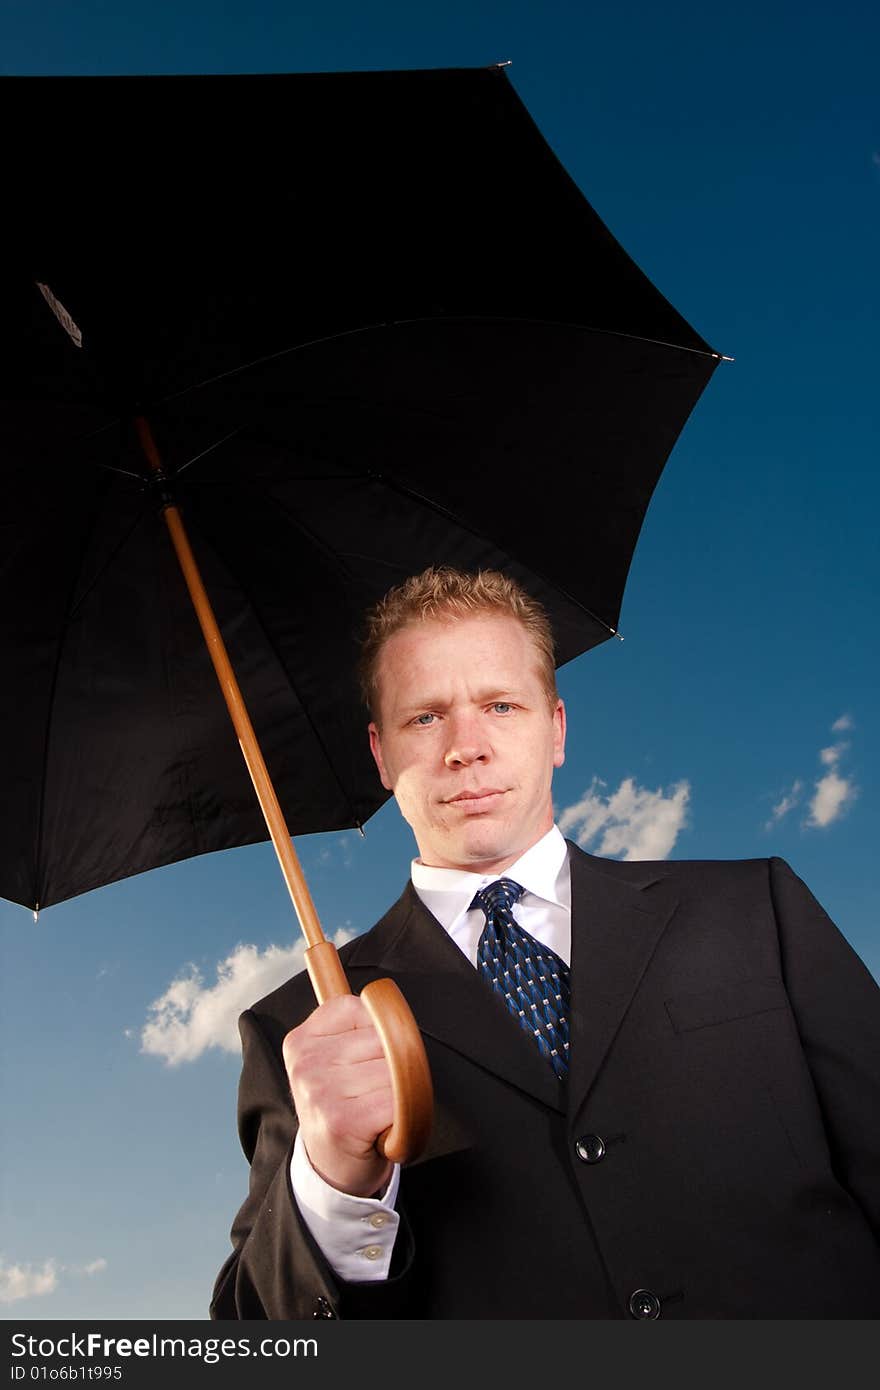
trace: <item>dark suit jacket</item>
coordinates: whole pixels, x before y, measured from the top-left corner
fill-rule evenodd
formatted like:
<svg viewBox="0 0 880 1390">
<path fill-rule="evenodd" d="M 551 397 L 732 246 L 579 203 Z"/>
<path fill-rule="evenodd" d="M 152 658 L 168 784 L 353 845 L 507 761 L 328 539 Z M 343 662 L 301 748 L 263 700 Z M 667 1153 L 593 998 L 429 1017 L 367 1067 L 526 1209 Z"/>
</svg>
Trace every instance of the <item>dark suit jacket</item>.
<svg viewBox="0 0 880 1390">
<path fill-rule="evenodd" d="M 880 995 L 870 975 L 802 883 L 783 861 L 624 863 L 593 858 L 571 845 L 572 899 L 571 1071 L 561 1086 L 537 1050 L 409 887 L 376 927 L 340 951 L 354 991 L 385 974 L 397 980 L 423 1032 L 436 1090 L 435 1126 L 426 1154 L 402 1173 L 398 1207 L 402 1214 L 390 1280 L 376 1284 L 344 1283 L 334 1276 L 300 1220 L 288 1181 L 296 1121 L 281 1060 L 282 1037 L 315 1007 L 309 980 L 300 974 L 244 1014 L 239 1134 L 251 1167 L 250 1193 L 232 1227 L 233 1253 L 218 1278 L 211 1315 L 220 1318 L 405 1317 L 428 1318 L 870 1318 L 880 1314 Z"/>
</svg>

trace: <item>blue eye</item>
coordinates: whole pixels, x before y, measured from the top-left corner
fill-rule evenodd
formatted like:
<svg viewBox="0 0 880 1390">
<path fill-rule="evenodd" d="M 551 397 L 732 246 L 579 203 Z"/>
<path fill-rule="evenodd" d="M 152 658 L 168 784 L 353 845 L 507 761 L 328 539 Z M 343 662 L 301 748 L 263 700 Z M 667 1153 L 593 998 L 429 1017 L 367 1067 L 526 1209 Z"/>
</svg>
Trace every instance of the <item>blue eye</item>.
<svg viewBox="0 0 880 1390">
<path fill-rule="evenodd" d="M 494 702 L 493 709 L 497 712 L 504 713 L 509 711 L 514 707 L 506 702 Z"/>
<path fill-rule="evenodd" d="M 435 715 L 431 713 L 428 713 L 417 716 L 413 722 L 422 726 L 427 726 L 435 719 Z"/>
</svg>

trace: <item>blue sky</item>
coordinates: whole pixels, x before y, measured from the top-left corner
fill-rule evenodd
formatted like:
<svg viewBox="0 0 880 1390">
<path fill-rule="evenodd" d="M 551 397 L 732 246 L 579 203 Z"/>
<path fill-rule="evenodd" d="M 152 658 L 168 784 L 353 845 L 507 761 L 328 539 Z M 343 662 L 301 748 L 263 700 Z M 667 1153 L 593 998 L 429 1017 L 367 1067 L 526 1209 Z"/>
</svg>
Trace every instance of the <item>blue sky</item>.
<svg viewBox="0 0 880 1390">
<path fill-rule="evenodd" d="M 727 7 L 636 1 L 614 14 L 606 4 L 448 2 L 438 6 L 271 3 L 42 3 L 6 0 L 0 12 L 0 72 L 6 75 L 338 70 L 482 65 L 510 58 L 509 76 L 550 144 L 625 249 L 713 346 L 736 360 L 720 366 L 671 457 L 648 512 L 620 615 L 625 642 L 608 642 L 559 673 L 570 722 L 568 757 L 555 782 L 562 823 L 593 852 L 641 857 L 737 857 L 782 854 L 804 878 L 878 979 L 880 960 L 875 863 L 878 838 L 878 455 L 877 361 L 880 134 L 875 82 L 880 19 L 863 0 L 827 5 L 773 1 Z M 236 1013 L 298 966 L 299 933 L 270 849 L 256 846 L 157 870 L 45 911 L 36 925 L 26 910 L 0 901 L 2 956 L 0 1071 L 3 1110 L 0 1311 L 11 1318 L 202 1318 L 248 1176 L 235 1134 Z M 399 892 L 413 846 L 392 803 L 357 834 L 306 837 L 297 843 L 327 935 L 367 928 Z"/>
</svg>

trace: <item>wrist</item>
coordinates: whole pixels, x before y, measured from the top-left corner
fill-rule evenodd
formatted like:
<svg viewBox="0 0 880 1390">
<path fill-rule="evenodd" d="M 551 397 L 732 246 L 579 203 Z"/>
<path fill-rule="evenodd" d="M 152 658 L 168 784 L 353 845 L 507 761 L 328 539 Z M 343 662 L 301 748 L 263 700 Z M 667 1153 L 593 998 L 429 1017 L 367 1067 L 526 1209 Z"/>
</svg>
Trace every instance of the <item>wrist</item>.
<svg viewBox="0 0 880 1390">
<path fill-rule="evenodd" d="M 315 1153 L 305 1144 L 306 1156 L 313 1170 L 327 1185 L 344 1194 L 356 1197 L 381 1199 L 387 1190 L 393 1171 L 393 1164 L 375 1152 L 373 1157 L 363 1160 L 336 1153 L 326 1156 L 319 1152 Z"/>
</svg>

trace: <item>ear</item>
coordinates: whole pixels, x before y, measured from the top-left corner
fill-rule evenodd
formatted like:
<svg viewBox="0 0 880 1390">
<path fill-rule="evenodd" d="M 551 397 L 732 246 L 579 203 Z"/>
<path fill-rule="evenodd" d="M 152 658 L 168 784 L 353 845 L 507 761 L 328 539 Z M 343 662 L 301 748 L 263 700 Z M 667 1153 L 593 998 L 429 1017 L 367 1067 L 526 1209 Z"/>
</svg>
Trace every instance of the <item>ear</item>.
<svg viewBox="0 0 880 1390">
<path fill-rule="evenodd" d="M 375 722 L 370 722 L 368 728 L 371 753 L 377 767 L 382 785 L 386 790 L 393 791 L 393 786 L 388 776 L 382 753 L 380 733 L 378 727 Z"/>
<path fill-rule="evenodd" d="M 557 703 L 553 713 L 554 733 L 553 739 L 554 743 L 554 750 L 553 767 L 559 767 L 563 765 L 565 758 L 566 719 L 565 708 L 561 698 Z"/>
</svg>

